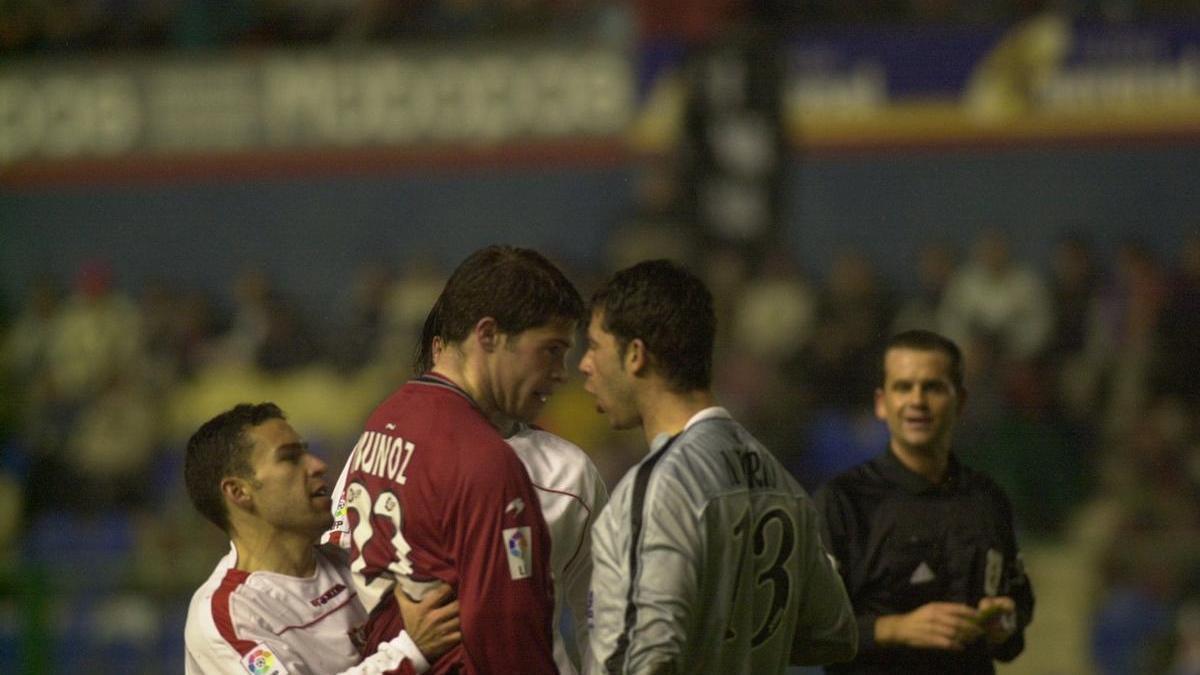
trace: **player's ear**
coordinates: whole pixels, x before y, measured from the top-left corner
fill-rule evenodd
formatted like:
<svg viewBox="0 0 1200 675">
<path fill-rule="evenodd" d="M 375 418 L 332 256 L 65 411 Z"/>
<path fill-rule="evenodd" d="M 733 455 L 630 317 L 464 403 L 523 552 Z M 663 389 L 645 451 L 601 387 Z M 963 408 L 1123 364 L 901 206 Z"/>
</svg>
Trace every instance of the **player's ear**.
<svg viewBox="0 0 1200 675">
<path fill-rule="evenodd" d="M 253 497 L 250 482 L 242 478 L 232 476 L 228 476 L 222 479 L 220 486 L 221 491 L 226 500 L 243 508 L 248 509 L 253 505 Z"/>
<path fill-rule="evenodd" d="M 473 332 L 476 338 L 483 349 L 488 352 L 493 351 L 498 344 L 500 332 L 498 325 L 494 317 L 486 316 L 478 321 L 473 328 Z"/>
<path fill-rule="evenodd" d="M 649 358 L 644 341 L 639 338 L 635 338 L 627 344 L 623 360 L 625 369 L 635 376 L 641 373 L 649 364 Z"/>
<path fill-rule="evenodd" d="M 887 421 L 887 410 L 885 404 L 885 393 L 883 388 L 876 388 L 874 395 L 874 409 L 877 419 L 883 421 Z"/>
</svg>

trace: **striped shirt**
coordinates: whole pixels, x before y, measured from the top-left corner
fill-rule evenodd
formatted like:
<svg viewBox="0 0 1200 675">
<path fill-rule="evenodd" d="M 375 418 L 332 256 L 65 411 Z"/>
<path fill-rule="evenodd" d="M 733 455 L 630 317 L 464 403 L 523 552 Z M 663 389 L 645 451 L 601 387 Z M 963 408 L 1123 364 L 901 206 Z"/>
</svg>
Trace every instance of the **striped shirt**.
<svg viewBox="0 0 1200 675">
<path fill-rule="evenodd" d="M 781 673 L 789 663 L 816 664 L 852 658 L 858 640 L 853 614 L 841 581 L 821 543 L 817 514 L 808 496 L 779 462 L 723 409 L 713 407 L 696 414 L 677 437 L 656 439 L 649 455 L 624 476 L 593 529 L 591 673 L 718 673 L 722 675 Z"/>
<path fill-rule="evenodd" d="M 207 581 L 192 596 L 185 631 L 186 658 L 185 671 L 188 675 L 245 673 L 251 675 L 325 675 L 335 673 L 366 675 L 385 673 L 423 673 L 429 665 L 405 632 L 363 663 L 348 633 L 366 621 L 367 615 L 353 587 L 347 564 L 318 549 L 316 571 L 309 577 L 304 578 L 269 572 L 245 572 L 236 569 L 237 553 L 231 545 L 231 552 L 221 559 Z"/>
</svg>

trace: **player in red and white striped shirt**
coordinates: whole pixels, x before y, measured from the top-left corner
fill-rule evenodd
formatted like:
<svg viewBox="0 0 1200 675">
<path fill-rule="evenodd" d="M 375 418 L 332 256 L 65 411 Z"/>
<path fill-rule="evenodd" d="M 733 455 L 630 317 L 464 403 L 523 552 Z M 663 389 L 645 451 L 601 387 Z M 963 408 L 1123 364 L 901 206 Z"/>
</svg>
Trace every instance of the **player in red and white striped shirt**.
<svg viewBox="0 0 1200 675">
<path fill-rule="evenodd" d="M 349 634 L 365 622 L 367 615 L 354 588 L 343 552 L 332 548 L 318 549 L 316 540 L 332 521 L 324 462 L 311 454 L 275 404 L 239 405 L 204 424 L 189 441 L 185 469 L 187 489 L 197 509 L 231 536 L 231 549 L 192 598 L 185 631 L 187 673 L 314 674 L 337 673 L 420 673 L 428 669 L 428 662 L 458 642 L 456 603 L 440 606 L 450 589 L 444 589 L 416 606 L 405 602 L 410 631 L 395 638 L 364 662 Z"/>
</svg>

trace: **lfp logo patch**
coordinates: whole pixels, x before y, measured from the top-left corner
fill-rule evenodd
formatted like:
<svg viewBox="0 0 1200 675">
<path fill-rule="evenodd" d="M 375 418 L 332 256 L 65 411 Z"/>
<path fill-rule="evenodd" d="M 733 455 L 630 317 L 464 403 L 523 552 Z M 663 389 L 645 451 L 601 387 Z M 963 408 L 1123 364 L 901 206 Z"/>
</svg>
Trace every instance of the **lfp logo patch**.
<svg viewBox="0 0 1200 675">
<path fill-rule="evenodd" d="M 286 675 L 287 671 L 282 666 L 272 651 L 264 643 L 259 643 L 243 657 L 242 663 L 250 675 Z"/>
<path fill-rule="evenodd" d="M 532 571 L 532 544 L 530 526 L 504 529 L 502 534 L 506 549 L 511 578 L 515 580 L 531 577 Z"/>
</svg>

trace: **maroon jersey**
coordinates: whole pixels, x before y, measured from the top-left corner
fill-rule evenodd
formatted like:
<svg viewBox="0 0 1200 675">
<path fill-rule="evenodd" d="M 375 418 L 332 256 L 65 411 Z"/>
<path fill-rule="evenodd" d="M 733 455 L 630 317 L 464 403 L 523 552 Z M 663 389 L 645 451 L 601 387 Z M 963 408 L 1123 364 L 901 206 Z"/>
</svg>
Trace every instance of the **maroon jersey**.
<svg viewBox="0 0 1200 675">
<path fill-rule="evenodd" d="M 554 599 L 549 561 L 550 539 L 537 496 L 522 462 L 463 390 L 437 374 L 428 374 L 407 383 L 374 410 L 343 471 L 336 492 L 335 525 L 326 539 L 350 549 L 354 581 L 371 616 L 363 633 L 365 656 L 398 633 L 403 624 L 391 590 L 397 582 L 414 598 L 437 579 L 452 585 L 459 601 L 463 642 L 434 663 L 431 673 L 554 673 L 552 622 Z"/>
</svg>

